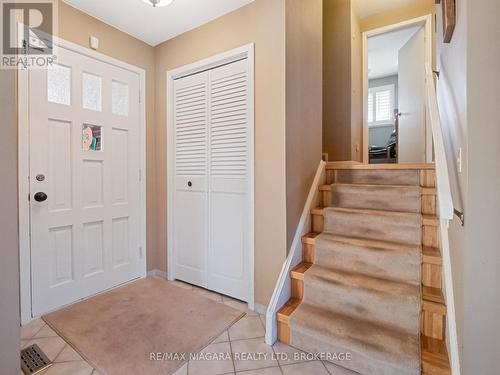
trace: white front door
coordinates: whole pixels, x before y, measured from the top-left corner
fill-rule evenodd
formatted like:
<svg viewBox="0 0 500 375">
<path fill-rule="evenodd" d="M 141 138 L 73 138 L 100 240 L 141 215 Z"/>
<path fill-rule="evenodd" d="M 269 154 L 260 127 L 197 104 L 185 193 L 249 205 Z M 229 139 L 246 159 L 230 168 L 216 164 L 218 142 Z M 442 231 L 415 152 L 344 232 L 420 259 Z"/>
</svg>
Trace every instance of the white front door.
<svg viewBox="0 0 500 375">
<path fill-rule="evenodd" d="M 47 70 L 31 70 L 29 74 L 31 250 L 32 280 L 32 313 L 36 316 L 138 277 L 144 274 L 144 254 L 141 248 L 141 202 L 140 175 L 141 157 L 139 88 L 140 78 L 138 74 L 60 47 L 57 64 Z"/>
<path fill-rule="evenodd" d="M 252 242 L 253 238 L 251 217 L 252 201 L 253 167 L 252 163 L 253 145 L 250 126 L 250 84 L 247 58 L 242 60 L 174 80 L 174 163 L 173 236 L 174 258 L 173 277 L 246 301 L 250 300 Z"/>
<path fill-rule="evenodd" d="M 424 163 L 426 156 L 426 119 L 425 68 L 425 28 L 421 27 L 399 51 L 399 68 L 398 79 L 399 111 L 401 114 L 399 119 L 398 142 L 398 163 Z"/>
</svg>

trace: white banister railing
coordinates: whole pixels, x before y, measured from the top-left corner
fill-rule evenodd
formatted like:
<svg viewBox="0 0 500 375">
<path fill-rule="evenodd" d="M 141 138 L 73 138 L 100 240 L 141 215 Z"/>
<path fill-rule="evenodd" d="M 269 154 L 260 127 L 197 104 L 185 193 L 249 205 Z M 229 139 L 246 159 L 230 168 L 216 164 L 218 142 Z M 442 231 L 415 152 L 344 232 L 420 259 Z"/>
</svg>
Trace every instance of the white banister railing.
<svg viewBox="0 0 500 375">
<path fill-rule="evenodd" d="M 449 174 L 444 143 L 437 97 L 433 74 L 431 67 L 427 63 L 426 68 L 426 77 L 427 109 L 431 125 L 434 149 L 437 195 L 440 223 L 440 246 L 443 264 L 443 289 L 447 312 L 446 316 L 447 322 L 448 349 L 452 375 L 460 375 L 460 367 L 458 341 L 454 299 L 453 283 L 450 248 L 448 233 L 449 221 L 453 219 L 454 209 L 450 185 Z"/>
<path fill-rule="evenodd" d="M 324 161 L 320 161 L 317 171 L 304 206 L 290 250 L 286 259 L 283 265 L 266 312 L 266 333 L 265 340 L 268 345 L 274 344 L 277 339 L 277 311 L 291 298 L 291 286 L 290 271 L 302 261 L 302 236 L 311 231 L 311 216 L 310 211 L 318 204 L 319 196 L 319 186 L 325 182 L 325 168 L 326 164 Z"/>
<path fill-rule="evenodd" d="M 428 109 L 433 141 L 436 175 L 436 182 L 439 200 L 438 204 L 439 210 L 439 217 L 443 219 L 453 220 L 454 208 L 451 192 L 449 176 L 441 123 L 433 74 L 431 67 L 426 64 L 426 86 L 427 108 Z"/>
</svg>

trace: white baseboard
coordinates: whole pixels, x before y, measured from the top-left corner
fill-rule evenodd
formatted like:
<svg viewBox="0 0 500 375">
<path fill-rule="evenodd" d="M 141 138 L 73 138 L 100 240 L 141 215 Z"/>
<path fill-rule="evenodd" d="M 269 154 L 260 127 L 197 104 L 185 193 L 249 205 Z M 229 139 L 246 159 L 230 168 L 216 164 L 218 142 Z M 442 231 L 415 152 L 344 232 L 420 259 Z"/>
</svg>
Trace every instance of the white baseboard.
<svg viewBox="0 0 500 375">
<path fill-rule="evenodd" d="M 256 303 L 254 305 L 254 311 L 262 315 L 265 315 L 267 310 L 267 307 L 268 306 Z"/>
</svg>

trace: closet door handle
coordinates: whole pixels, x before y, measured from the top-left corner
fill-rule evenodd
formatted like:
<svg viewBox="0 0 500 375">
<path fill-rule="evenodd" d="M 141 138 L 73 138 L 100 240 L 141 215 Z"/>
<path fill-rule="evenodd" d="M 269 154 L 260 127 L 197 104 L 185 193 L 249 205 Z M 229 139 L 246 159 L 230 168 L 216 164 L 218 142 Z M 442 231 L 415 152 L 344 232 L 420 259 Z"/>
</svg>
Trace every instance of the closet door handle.
<svg viewBox="0 0 500 375">
<path fill-rule="evenodd" d="M 43 202 L 44 201 L 49 197 L 46 196 L 48 195 L 43 192 L 38 192 L 34 194 L 34 197 L 35 201 L 39 202 Z"/>
</svg>

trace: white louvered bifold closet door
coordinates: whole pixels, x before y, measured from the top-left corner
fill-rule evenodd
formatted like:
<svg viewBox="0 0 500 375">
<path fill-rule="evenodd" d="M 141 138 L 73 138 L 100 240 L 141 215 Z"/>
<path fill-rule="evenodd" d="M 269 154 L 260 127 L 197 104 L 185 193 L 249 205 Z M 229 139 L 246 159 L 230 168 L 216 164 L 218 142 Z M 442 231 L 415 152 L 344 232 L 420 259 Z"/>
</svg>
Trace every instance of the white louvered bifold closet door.
<svg viewBox="0 0 500 375">
<path fill-rule="evenodd" d="M 174 236 L 174 277 L 245 301 L 249 299 L 250 257 L 249 235 L 251 226 L 250 217 L 251 203 L 249 191 L 250 154 L 253 143 L 249 137 L 249 91 L 247 60 L 245 59 L 176 80 L 174 86 L 175 149 Z"/>
<path fill-rule="evenodd" d="M 174 240 L 175 246 L 174 257 L 176 278 L 201 286 L 206 285 L 207 262 L 208 202 L 208 71 L 174 81 L 174 131 L 175 141 L 174 164 L 175 168 L 174 217 Z"/>
<path fill-rule="evenodd" d="M 211 70 L 209 75 L 210 83 L 210 130 L 209 187 L 210 191 L 209 200 L 209 261 L 208 288 L 242 300 L 248 300 L 249 257 L 248 238 L 249 232 L 249 196 L 248 192 L 249 150 L 251 143 L 248 138 L 248 105 L 249 91 L 247 65 L 246 59 Z"/>
</svg>

